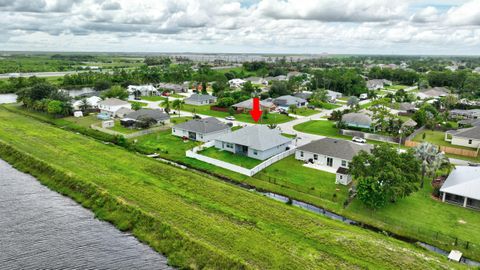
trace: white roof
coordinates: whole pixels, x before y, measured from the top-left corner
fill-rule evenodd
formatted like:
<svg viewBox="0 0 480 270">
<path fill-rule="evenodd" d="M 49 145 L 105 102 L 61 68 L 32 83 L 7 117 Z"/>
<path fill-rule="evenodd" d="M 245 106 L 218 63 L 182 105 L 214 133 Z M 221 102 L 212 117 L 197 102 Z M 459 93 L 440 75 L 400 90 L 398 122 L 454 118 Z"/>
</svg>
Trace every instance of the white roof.
<svg viewBox="0 0 480 270">
<path fill-rule="evenodd" d="M 455 170 L 450 173 L 450 174 L 442 186 L 440 191 L 473 199 L 480 200 L 480 167 L 466 166 L 457 166 Z"/>
<path fill-rule="evenodd" d="M 462 252 L 461 252 L 457 250 L 451 250 L 451 251 L 448 256 L 448 259 L 451 260 L 458 262 L 460 261 L 463 255 Z"/>
<path fill-rule="evenodd" d="M 131 104 L 127 102 L 116 98 L 108 98 L 108 99 L 98 102 L 98 104 L 108 106 L 115 106 L 127 105 Z"/>
<path fill-rule="evenodd" d="M 133 92 L 138 90 L 139 91 L 159 91 L 152 85 L 129 85 L 127 89 L 127 90 L 129 93 L 133 93 Z"/>
</svg>

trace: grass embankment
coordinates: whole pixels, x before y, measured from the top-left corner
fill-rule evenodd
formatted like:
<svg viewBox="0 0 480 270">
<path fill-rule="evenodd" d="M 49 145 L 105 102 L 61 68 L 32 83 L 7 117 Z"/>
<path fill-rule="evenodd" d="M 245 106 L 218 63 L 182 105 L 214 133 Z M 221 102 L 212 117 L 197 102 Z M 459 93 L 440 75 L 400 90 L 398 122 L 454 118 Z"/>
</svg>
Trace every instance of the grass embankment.
<svg viewBox="0 0 480 270">
<path fill-rule="evenodd" d="M 258 165 L 263 161 L 255 159 L 254 159 L 247 156 L 237 155 L 227 151 L 220 150 L 214 147 L 210 147 L 205 149 L 200 152 L 199 153 L 199 154 L 223 161 L 240 166 L 246 168 L 250 169 L 253 168 Z"/>
<path fill-rule="evenodd" d="M 52 188 L 69 196 L 95 211 L 98 217 L 108 220 L 121 229 L 131 231 L 136 236 L 167 255 L 173 265 L 186 268 L 233 269 L 257 268 L 262 269 L 315 269 L 394 268 L 415 269 L 464 267 L 449 262 L 437 255 L 384 236 L 334 221 L 263 197 L 259 195 L 201 175 L 169 166 L 147 158 L 133 154 L 115 146 L 103 144 L 84 136 L 62 130 L 26 117 L 0 109 L 0 154 L 2 158 L 37 177 Z M 7 147 L 5 143 L 13 145 L 17 150 Z"/>
<path fill-rule="evenodd" d="M 367 209 L 360 202 L 356 201 L 344 210 L 343 206 L 343 200 L 346 196 L 346 190 L 343 186 L 335 185 L 333 175 L 314 169 L 303 167 L 301 162 L 297 161 L 292 157 L 287 158 L 276 163 L 253 177 L 249 177 L 190 158 L 185 157 L 185 151 L 199 144 L 194 142 L 184 142 L 179 138 L 171 135 L 171 131 L 167 130 L 139 137 L 134 149 L 147 153 L 157 152 L 163 158 L 175 161 L 194 168 L 239 182 L 248 184 L 260 189 L 278 193 L 289 197 L 316 205 L 387 231 L 414 238 L 442 247 L 446 250 L 459 249 L 468 257 L 480 260 L 480 230 L 480 216 L 477 211 L 446 204 L 431 198 L 431 185 L 426 185 L 424 189 L 407 198 L 403 199 L 380 210 L 374 211 Z M 18 113 L 26 112 L 13 105 L 5 105 L 9 109 L 16 108 Z M 78 131 L 70 126 L 59 125 L 63 128 Z M 465 249 L 465 241 L 470 241 L 469 248 Z M 458 237 L 460 245 L 454 245 L 456 237 Z M 98 135 L 98 133 L 86 134 L 92 136 Z M 36 113 L 29 114 L 38 117 Z M 61 119 L 55 119 L 61 123 Z"/>
</svg>

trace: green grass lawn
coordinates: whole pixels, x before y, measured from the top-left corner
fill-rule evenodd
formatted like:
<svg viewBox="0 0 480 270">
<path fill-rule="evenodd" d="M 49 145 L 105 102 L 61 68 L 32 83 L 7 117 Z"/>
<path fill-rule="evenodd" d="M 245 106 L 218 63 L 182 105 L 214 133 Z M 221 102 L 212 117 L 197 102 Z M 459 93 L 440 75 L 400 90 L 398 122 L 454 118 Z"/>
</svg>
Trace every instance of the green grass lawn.
<svg viewBox="0 0 480 270">
<path fill-rule="evenodd" d="M 395 84 L 391 86 L 386 86 L 385 89 L 390 90 L 396 90 L 405 89 L 409 87 L 410 86 L 402 85 L 395 85 Z"/>
<path fill-rule="evenodd" d="M 356 227 L 344 224 L 267 198 L 206 176 L 170 166 L 111 145 L 106 145 L 90 138 L 60 129 L 45 123 L 0 109 L 0 141 L 5 142 L 52 166 L 78 181 L 93 184 L 99 192 L 115 198 L 139 212 L 149 214 L 153 224 L 158 224 L 158 231 L 148 231 L 152 227 L 146 226 L 143 219 L 131 220 L 118 215 L 124 212 L 110 212 L 107 207 L 96 210 L 103 211 L 101 216 L 117 221 L 117 225 L 125 229 L 132 228 L 133 234 L 166 254 L 173 263 L 180 268 L 228 268 L 228 258 L 239 262 L 244 268 L 263 269 L 327 269 L 335 268 L 352 269 L 360 268 L 381 269 L 389 268 L 420 269 L 438 268 L 442 265 L 452 268 L 464 268 L 460 265 L 450 263 L 443 257 L 402 242 Z M 156 232 L 161 231 L 166 235 L 174 233 L 183 236 L 175 241 L 165 241 Z M 470 234 L 472 241 L 478 237 L 478 228 Z M 49 174 L 40 174 L 41 179 L 48 182 Z M 87 198 L 83 202 L 86 208 L 93 203 Z M 4 150 L 1 146 L 2 158 L 10 158 Z M 467 224 L 475 223 L 466 216 Z M 28 170 L 28 164 L 23 164 L 22 169 Z M 224 260 L 209 259 L 215 256 Z"/>
<path fill-rule="evenodd" d="M 156 102 L 154 101 L 161 101 L 166 100 L 166 98 L 162 96 L 141 96 L 142 101 L 143 100 Z"/>
<path fill-rule="evenodd" d="M 239 155 L 231 153 L 231 152 L 220 150 L 214 147 L 209 147 L 198 153 L 205 156 L 206 156 L 223 161 L 236 165 L 249 169 L 253 168 L 263 162 L 261 161 L 263 160 L 259 160 L 251 158 L 247 156 Z"/>
<path fill-rule="evenodd" d="M 366 109 L 373 105 L 373 103 L 371 102 L 370 102 L 360 105 L 360 109 Z"/>
<path fill-rule="evenodd" d="M 180 116 L 181 117 L 177 116 L 171 116 L 170 121 L 172 125 L 179 124 L 193 119 L 192 117 Z"/>
<path fill-rule="evenodd" d="M 228 112 L 216 111 L 210 109 L 210 105 L 200 106 L 185 104 L 181 110 L 199 114 L 204 115 L 223 118 L 231 115 Z M 287 122 L 293 120 L 294 118 L 283 114 L 275 113 L 269 113 L 267 119 L 261 118 L 258 123 L 261 124 L 278 124 Z M 249 123 L 255 123 L 250 114 L 244 113 L 239 114 L 235 114 L 234 116 L 237 121 Z"/>
<path fill-rule="evenodd" d="M 114 131 L 119 132 L 123 134 L 129 134 L 134 133 L 140 131 L 141 131 L 141 129 L 131 128 L 127 128 L 121 125 L 119 118 L 114 120 L 115 124 L 114 127 L 110 128 L 107 128 Z"/>
<path fill-rule="evenodd" d="M 128 101 L 129 103 L 134 104 L 138 104 L 142 107 L 146 107 L 148 104 L 144 102 L 136 101 Z"/>
<path fill-rule="evenodd" d="M 298 131 L 308 133 L 324 136 L 335 138 L 350 139 L 351 137 L 352 136 L 348 136 L 339 134 L 339 129 L 335 126 L 335 122 L 326 120 L 313 120 L 311 121 L 305 122 L 294 126 L 293 128 Z"/>
<path fill-rule="evenodd" d="M 175 93 L 174 93 L 170 95 L 170 97 L 179 98 L 187 98 L 185 96 Z"/>
<path fill-rule="evenodd" d="M 334 104 L 325 102 L 323 104 L 322 102 L 321 108 L 328 110 L 332 110 L 340 107 L 343 105 Z"/>
<path fill-rule="evenodd" d="M 429 142 L 433 144 L 441 146 L 445 146 L 462 149 L 470 150 L 474 150 L 476 149 L 462 146 L 453 145 L 449 142 L 445 141 L 445 132 L 441 131 L 425 130 L 423 131 L 418 133 L 413 139 L 413 141 L 422 142 Z M 423 139 L 423 134 L 425 134 L 425 139 Z"/>
<path fill-rule="evenodd" d="M 294 112 L 290 110 L 289 109 L 289 113 L 295 114 L 296 115 L 305 116 L 309 116 L 320 113 L 322 111 L 310 109 L 305 107 L 302 108 L 297 108 Z"/>
</svg>

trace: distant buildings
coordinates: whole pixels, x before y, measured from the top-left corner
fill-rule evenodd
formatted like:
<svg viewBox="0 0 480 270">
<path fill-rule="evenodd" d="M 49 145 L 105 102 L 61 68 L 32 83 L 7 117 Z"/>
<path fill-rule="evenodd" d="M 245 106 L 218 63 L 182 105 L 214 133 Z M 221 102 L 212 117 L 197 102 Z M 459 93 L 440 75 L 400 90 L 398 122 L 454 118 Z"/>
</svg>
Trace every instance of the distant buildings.
<svg viewBox="0 0 480 270">
<path fill-rule="evenodd" d="M 172 129 L 172 135 L 187 138 L 194 141 L 208 142 L 224 134 L 232 132 L 231 131 L 230 127 L 219 120 L 213 117 L 208 118 L 191 120 L 186 122 L 175 125 Z"/>
<path fill-rule="evenodd" d="M 342 121 L 345 125 L 349 127 L 362 128 L 369 129 L 372 127 L 372 123 L 374 123 L 371 113 L 367 112 L 355 112 L 351 113 L 347 113 L 342 116 Z"/>
<path fill-rule="evenodd" d="M 246 80 L 235 78 L 236 79 L 232 79 L 228 81 L 229 86 L 232 88 L 240 88 L 246 81 Z"/>
<path fill-rule="evenodd" d="M 467 128 L 447 131 L 445 134 L 445 141 L 449 142 L 453 145 L 455 145 L 467 147 L 476 148 L 476 149 L 480 147 L 480 126 L 475 126 L 473 127 Z"/>
<path fill-rule="evenodd" d="M 210 95 L 196 94 L 192 94 L 192 95 L 184 100 L 185 104 L 194 105 L 198 106 L 212 104 L 216 103 L 217 99 L 215 96 Z"/>
<path fill-rule="evenodd" d="M 128 92 L 133 95 L 146 96 L 156 96 L 160 95 L 160 92 L 152 85 L 129 85 L 127 89 Z"/>
<path fill-rule="evenodd" d="M 131 109 L 131 104 L 128 102 L 115 98 L 108 98 L 108 99 L 98 102 L 98 108 L 100 109 L 101 113 L 108 115 L 112 117 L 116 116 L 116 112 L 120 109 L 122 108 Z"/>
<path fill-rule="evenodd" d="M 170 122 L 170 116 L 162 110 L 158 109 L 141 109 L 137 111 L 134 111 L 124 116 L 124 117 L 121 121 L 122 125 L 127 126 L 129 126 L 135 122 L 140 121 L 143 119 L 154 119 L 156 122 L 156 124 L 166 124 Z"/>
<path fill-rule="evenodd" d="M 368 80 L 366 83 L 368 89 L 371 90 L 376 90 L 383 89 L 386 85 L 391 86 L 392 84 L 392 82 L 388 80 L 384 79 L 374 79 L 372 80 Z"/>
<path fill-rule="evenodd" d="M 447 96 L 449 94 L 449 90 L 447 88 L 441 87 L 436 87 L 432 88 L 426 89 L 418 93 L 417 92 L 417 97 L 423 100 L 426 99 L 437 99 L 441 97 Z"/>
<path fill-rule="evenodd" d="M 299 108 L 307 106 L 308 103 L 306 99 L 301 98 L 289 95 L 285 95 L 277 98 L 273 99 L 273 104 L 278 107 L 283 109 L 288 110 L 290 106 L 294 105 L 298 107 Z"/>
<path fill-rule="evenodd" d="M 249 99 L 244 101 L 243 101 L 233 105 L 231 106 L 234 108 L 238 111 L 242 111 L 245 112 L 249 111 L 253 109 L 253 99 Z M 261 100 L 260 103 L 260 108 L 263 112 L 263 110 L 273 111 L 276 109 L 276 105 L 273 102 L 265 100 Z"/>
</svg>

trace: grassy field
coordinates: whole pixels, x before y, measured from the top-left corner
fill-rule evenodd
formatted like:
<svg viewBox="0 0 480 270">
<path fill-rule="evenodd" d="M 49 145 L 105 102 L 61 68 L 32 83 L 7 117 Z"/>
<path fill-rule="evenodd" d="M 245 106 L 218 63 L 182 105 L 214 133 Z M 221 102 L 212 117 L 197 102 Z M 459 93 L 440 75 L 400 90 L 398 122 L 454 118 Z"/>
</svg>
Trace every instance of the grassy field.
<svg viewBox="0 0 480 270">
<path fill-rule="evenodd" d="M 237 155 L 227 151 L 223 151 L 215 148 L 216 147 L 211 147 L 205 149 L 200 152 L 199 153 L 199 154 L 223 161 L 243 167 L 249 169 L 253 168 L 262 162 L 261 160 L 254 159 L 247 156 Z"/>
<path fill-rule="evenodd" d="M 324 136 L 335 138 L 350 139 L 351 139 L 351 136 L 348 136 L 339 134 L 339 129 L 335 126 L 335 122 L 326 120 L 313 120 L 311 121 L 305 122 L 294 126 L 293 128 L 298 131 L 308 133 Z"/>
<path fill-rule="evenodd" d="M 262 196 L 201 175 L 173 167 L 79 135 L 0 109 L 0 141 L 13 145 L 19 150 L 79 180 L 93 185 L 107 194 L 122 201 L 124 205 L 144 212 L 166 229 L 181 236 L 176 242 L 169 241 L 163 244 L 157 235 L 136 228 L 144 228 L 141 221 L 131 224 L 129 220 L 115 223 L 125 229 L 133 228 L 133 234 L 165 253 L 176 266 L 192 268 L 226 268 L 229 260 L 240 268 L 239 264 L 247 268 L 269 269 L 310 269 L 401 268 L 405 269 L 464 268 L 460 265 L 448 263 L 444 258 L 387 237 L 322 217 L 266 198 Z M 117 221 L 123 218 L 110 215 L 109 219 Z M 208 259 L 212 257 L 222 257 L 222 261 Z M 108 209 L 103 209 L 103 216 L 108 216 Z M 84 200 L 84 206 L 90 205 Z"/>
<path fill-rule="evenodd" d="M 166 98 L 162 96 L 141 96 L 142 101 L 143 100 L 156 102 L 154 101 L 161 101 L 166 100 Z"/>
<path fill-rule="evenodd" d="M 183 111 L 193 112 L 202 115 L 224 118 L 231 115 L 228 112 L 216 111 L 210 109 L 210 105 L 202 106 L 198 106 L 186 104 L 180 109 Z M 261 118 L 258 123 L 261 124 L 278 124 L 287 122 L 293 120 L 293 118 L 289 116 L 283 114 L 275 113 L 268 113 L 268 119 Z M 239 114 L 235 114 L 234 116 L 237 121 L 248 123 L 255 123 L 252 118 L 250 114 L 244 113 Z"/>
<path fill-rule="evenodd" d="M 299 108 L 294 111 L 296 112 L 291 112 L 293 111 L 289 110 L 289 113 L 296 114 L 294 115 L 306 116 L 310 116 L 315 114 L 320 113 L 320 111 L 307 108 L 303 107 L 304 108 Z"/>
<path fill-rule="evenodd" d="M 144 107 L 148 106 L 148 104 L 144 102 L 136 101 L 128 101 L 129 103 L 134 104 L 138 104 L 142 107 Z"/>
</svg>

